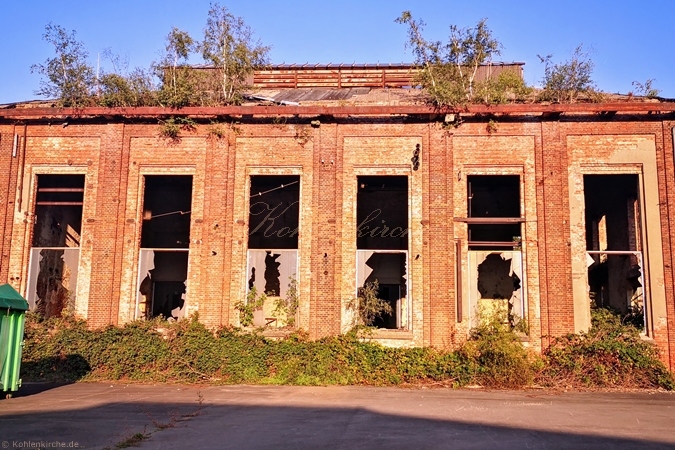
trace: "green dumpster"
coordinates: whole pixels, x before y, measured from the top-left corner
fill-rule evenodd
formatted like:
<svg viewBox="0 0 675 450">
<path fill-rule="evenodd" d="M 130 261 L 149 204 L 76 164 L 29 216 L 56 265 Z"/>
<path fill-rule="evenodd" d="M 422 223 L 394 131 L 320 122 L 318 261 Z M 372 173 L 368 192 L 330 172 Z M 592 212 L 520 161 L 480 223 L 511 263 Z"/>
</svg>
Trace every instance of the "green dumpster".
<svg viewBox="0 0 675 450">
<path fill-rule="evenodd" d="M 17 391 L 21 384 L 19 377 L 23 342 L 25 315 L 28 305 L 27 301 L 13 288 L 8 284 L 0 286 L 0 386 L 8 399 L 13 391 Z"/>
</svg>

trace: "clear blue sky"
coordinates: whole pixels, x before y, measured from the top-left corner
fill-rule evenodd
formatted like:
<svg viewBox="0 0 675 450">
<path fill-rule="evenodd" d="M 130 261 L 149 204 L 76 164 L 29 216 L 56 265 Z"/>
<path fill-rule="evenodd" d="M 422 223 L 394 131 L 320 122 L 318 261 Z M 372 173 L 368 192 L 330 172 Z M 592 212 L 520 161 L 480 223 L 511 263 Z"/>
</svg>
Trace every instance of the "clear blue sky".
<svg viewBox="0 0 675 450">
<path fill-rule="evenodd" d="M 553 54 L 556 61 L 567 59 L 579 43 L 592 50 L 595 64 L 594 80 L 602 91 L 626 93 L 632 89 L 631 82 L 655 79 L 654 85 L 664 97 L 675 98 L 675 66 L 672 55 L 666 50 L 672 46 L 675 20 L 675 0 L 612 1 L 588 0 L 531 1 L 505 0 L 460 1 L 342 0 L 329 2 L 302 0 L 240 0 L 219 3 L 228 7 L 233 14 L 244 17 L 262 43 L 271 46 L 271 63 L 367 63 L 412 62 L 411 52 L 405 51 L 406 27 L 393 22 L 403 10 L 411 10 L 414 16 L 426 21 L 426 38 L 446 40 L 449 25 L 472 26 L 482 18 L 488 18 L 488 25 L 504 47 L 500 60 L 525 62 L 525 80 L 530 84 L 540 85 L 544 71 L 536 55 Z M 30 66 L 53 56 L 53 50 L 42 38 L 46 24 L 52 22 L 77 32 L 77 37 L 89 49 L 91 65 L 96 66 L 97 54 L 110 47 L 114 53 L 128 56 L 130 67 L 148 67 L 158 56 L 168 32 L 174 25 L 200 40 L 209 7 L 209 0 L 117 0 L 113 1 L 87 0 L 52 1 L 32 0 L 17 1 L 0 0 L 0 26 L 3 38 L 0 42 L 0 104 L 37 98 L 34 94 L 39 85 L 39 75 L 30 73 Z"/>
</svg>

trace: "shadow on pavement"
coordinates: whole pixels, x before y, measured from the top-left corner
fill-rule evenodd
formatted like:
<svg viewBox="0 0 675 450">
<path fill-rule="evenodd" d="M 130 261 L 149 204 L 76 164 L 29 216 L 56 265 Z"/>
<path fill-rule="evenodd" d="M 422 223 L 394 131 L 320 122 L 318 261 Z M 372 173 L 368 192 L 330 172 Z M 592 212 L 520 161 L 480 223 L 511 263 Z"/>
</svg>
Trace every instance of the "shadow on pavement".
<svg viewBox="0 0 675 450">
<path fill-rule="evenodd" d="M 67 385 L 74 384 L 74 382 L 24 382 L 20 388 L 15 392 L 11 393 L 13 398 L 28 397 L 34 395 L 39 394 L 46 391 Z"/>
<path fill-rule="evenodd" d="M 146 433 L 150 438 L 140 443 L 140 448 L 259 449 L 311 448 L 352 449 L 447 448 L 463 448 L 632 449 L 672 449 L 674 445 L 644 440 L 606 437 L 582 433 L 544 431 L 520 426 L 516 417 L 513 426 L 503 426 L 453 420 L 439 420 L 380 413 L 361 408 L 295 407 L 236 405 L 206 405 L 199 409 L 195 403 L 125 402 L 113 402 L 90 408 L 78 409 L 65 409 L 61 411 L 14 414 L 2 414 L 0 422 L 0 440 L 7 441 L 11 448 L 14 442 L 57 441 L 89 448 L 113 447 L 136 433 Z"/>
</svg>

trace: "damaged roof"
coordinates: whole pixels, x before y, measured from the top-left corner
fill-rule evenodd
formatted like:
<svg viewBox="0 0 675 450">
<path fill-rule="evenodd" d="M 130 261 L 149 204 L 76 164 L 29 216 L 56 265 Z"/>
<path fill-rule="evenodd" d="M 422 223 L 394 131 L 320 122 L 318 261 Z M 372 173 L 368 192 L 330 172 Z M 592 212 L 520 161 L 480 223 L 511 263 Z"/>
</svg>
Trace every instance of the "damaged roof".
<svg viewBox="0 0 675 450">
<path fill-rule="evenodd" d="M 226 116 L 327 115 L 351 116 L 436 115 L 440 113 L 530 115 L 553 114 L 614 114 L 618 112 L 643 114 L 661 113 L 672 114 L 675 110 L 675 102 L 665 100 L 614 94 L 603 94 L 603 101 L 599 103 L 554 104 L 536 101 L 536 93 L 525 101 L 502 104 L 474 104 L 439 108 L 430 104 L 426 91 L 413 84 L 417 68 L 413 64 L 402 64 L 277 65 L 256 71 L 248 81 L 252 88 L 244 96 L 243 105 L 205 106 L 193 106 L 178 108 L 167 108 L 158 106 L 59 108 L 55 100 L 39 100 L 0 105 L 0 120 L 46 119 L 63 117 L 152 118 L 176 115 L 198 118 L 214 118 Z M 486 64 L 480 67 L 482 77 L 495 75 L 504 70 L 515 70 L 522 76 L 522 62 Z M 214 67 L 194 66 L 194 70 L 212 70 Z"/>
</svg>

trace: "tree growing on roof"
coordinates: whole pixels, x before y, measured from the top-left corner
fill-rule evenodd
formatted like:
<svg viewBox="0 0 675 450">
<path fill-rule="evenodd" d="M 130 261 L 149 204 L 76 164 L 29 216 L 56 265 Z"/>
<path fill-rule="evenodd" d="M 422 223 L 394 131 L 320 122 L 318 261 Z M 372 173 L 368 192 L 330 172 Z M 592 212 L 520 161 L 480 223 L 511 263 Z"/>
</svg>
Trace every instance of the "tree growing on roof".
<svg viewBox="0 0 675 450">
<path fill-rule="evenodd" d="M 204 60 L 213 65 L 216 73 L 215 80 L 219 89 L 213 89 L 214 101 L 221 104 L 239 104 L 242 100 L 242 93 L 248 86 L 247 79 L 252 75 L 254 70 L 269 63 L 269 46 L 264 46 L 258 41 L 253 41 L 253 33 L 250 27 L 244 23 L 243 18 L 232 15 L 227 8 L 216 3 L 211 5 L 208 15 L 206 27 L 204 31 L 204 40 L 200 46 Z"/>
<path fill-rule="evenodd" d="M 394 21 L 408 26 L 408 41 L 405 46 L 412 49 L 416 64 L 420 69 L 417 80 L 422 87 L 426 89 L 431 103 L 437 106 L 458 106 L 470 103 L 482 102 L 489 103 L 502 103 L 511 99 L 518 99 L 529 94 L 529 90 L 518 75 L 504 71 L 497 77 L 490 77 L 481 81 L 476 80 L 478 68 L 482 65 L 491 63 L 494 56 L 500 55 L 502 46 L 487 26 L 487 19 L 482 19 L 474 27 L 460 28 L 454 25 L 450 25 L 450 35 L 447 43 L 426 40 L 423 35 L 424 21 L 414 19 L 410 11 L 405 11 Z"/>
<path fill-rule="evenodd" d="M 40 90 L 34 91 L 36 95 L 58 99 L 59 106 L 70 107 L 80 107 L 92 104 L 91 96 L 94 83 L 94 72 L 91 66 L 87 64 L 88 53 L 82 42 L 76 39 L 74 30 L 69 33 L 61 26 L 50 23 L 45 27 L 43 39 L 54 46 L 56 54 L 55 58 L 49 58 L 42 64 L 35 64 L 31 66 L 31 73 L 38 73 L 45 77 L 40 82 Z"/>
<path fill-rule="evenodd" d="M 583 45 L 579 45 L 575 50 L 570 60 L 558 64 L 552 62 L 552 55 L 550 54 L 545 57 L 537 55 L 545 67 L 543 92 L 539 96 L 541 100 L 562 103 L 573 103 L 583 96 L 592 100 L 598 97 L 599 94 L 592 79 L 592 74 L 594 67 L 594 63 L 591 59 L 589 53 L 583 50 Z"/>
<path fill-rule="evenodd" d="M 155 73 L 162 82 L 158 94 L 158 101 L 161 106 L 179 107 L 188 106 L 200 103 L 198 99 L 203 89 L 198 80 L 198 76 L 188 63 L 191 54 L 196 51 L 198 44 L 188 33 L 174 27 L 166 37 L 165 52 L 158 64 L 154 64 Z"/>
<path fill-rule="evenodd" d="M 98 104 L 108 107 L 131 107 L 157 105 L 156 88 L 152 80 L 152 73 L 138 67 L 128 73 L 128 58 L 114 54 L 110 48 L 103 51 L 103 57 L 111 63 L 112 71 L 102 70 L 96 81 L 96 93 Z"/>
<path fill-rule="evenodd" d="M 633 81 L 632 84 L 637 95 L 640 95 L 650 99 L 657 98 L 661 90 L 657 89 L 653 87 L 653 82 L 657 80 L 653 79 L 647 79 L 645 83 L 643 84 L 638 81 Z"/>
</svg>

